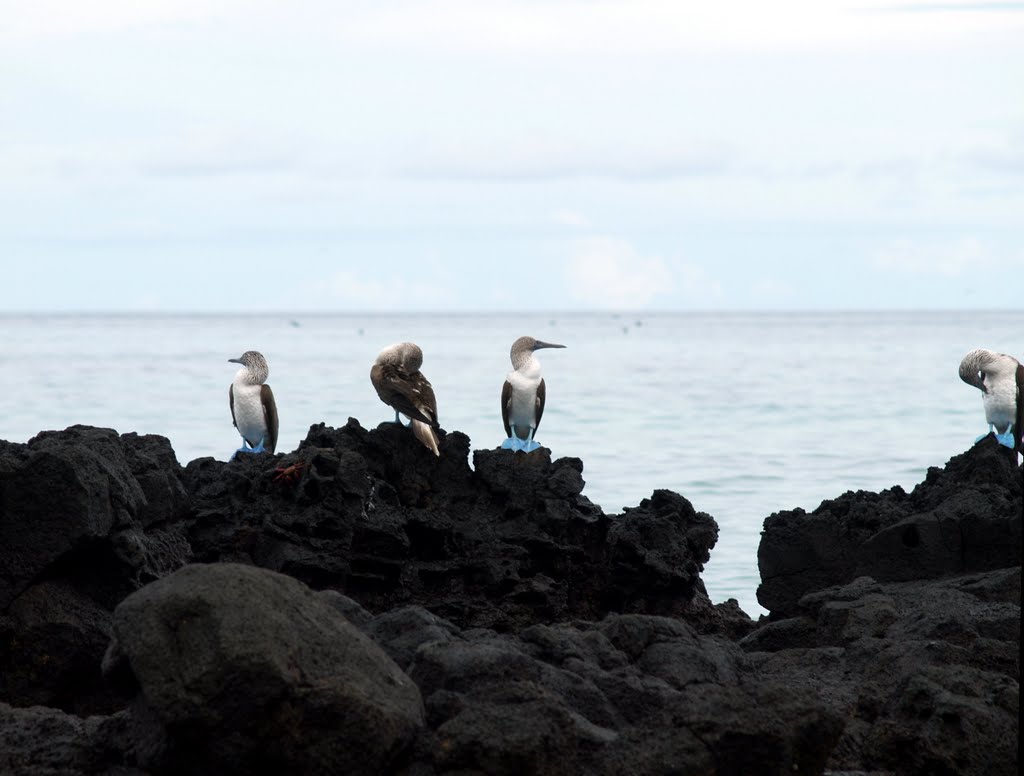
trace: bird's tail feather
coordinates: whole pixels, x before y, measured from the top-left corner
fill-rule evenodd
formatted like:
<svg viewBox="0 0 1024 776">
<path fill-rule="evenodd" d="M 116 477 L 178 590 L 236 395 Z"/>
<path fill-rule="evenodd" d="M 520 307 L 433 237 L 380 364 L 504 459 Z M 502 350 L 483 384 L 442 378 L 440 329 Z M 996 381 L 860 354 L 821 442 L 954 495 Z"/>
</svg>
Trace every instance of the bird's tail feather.
<svg viewBox="0 0 1024 776">
<path fill-rule="evenodd" d="M 410 419 L 410 427 L 417 439 L 429 449 L 437 456 L 440 456 L 438 438 L 433 428 L 429 425 L 421 421 L 414 419 Z"/>
</svg>

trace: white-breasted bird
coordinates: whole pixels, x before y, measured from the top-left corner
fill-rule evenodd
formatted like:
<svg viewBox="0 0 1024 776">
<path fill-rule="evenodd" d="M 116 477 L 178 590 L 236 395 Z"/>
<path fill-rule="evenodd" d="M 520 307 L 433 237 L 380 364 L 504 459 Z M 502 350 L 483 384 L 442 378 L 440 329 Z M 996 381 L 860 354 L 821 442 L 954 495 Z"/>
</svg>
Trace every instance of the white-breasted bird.
<svg viewBox="0 0 1024 776">
<path fill-rule="evenodd" d="M 544 342 L 528 336 L 522 336 L 512 344 L 510 355 L 513 371 L 509 372 L 502 389 L 501 400 L 502 417 L 507 437 L 501 448 L 531 452 L 541 446 L 534 438 L 545 408 L 546 396 L 546 386 L 541 374 L 540 364 L 533 352 L 545 348 L 565 348 L 565 345 Z"/>
<path fill-rule="evenodd" d="M 248 453 L 275 452 L 279 426 L 278 411 L 272 390 L 266 383 L 269 373 L 269 367 L 263 355 L 257 351 L 247 351 L 240 357 L 227 360 L 242 365 L 229 389 L 229 401 L 233 422 L 243 439 L 243 446 L 235 452 Z"/>
<path fill-rule="evenodd" d="M 420 442 L 439 457 L 439 441 L 436 432 L 438 427 L 436 399 L 431 385 L 420 370 L 424 357 L 420 347 L 410 342 L 392 344 L 380 351 L 370 373 L 371 381 L 380 399 L 395 410 L 395 422 L 400 423 L 399 412 L 410 418 L 409 427 Z"/>
<path fill-rule="evenodd" d="M 983 394 L 982 398 L 987 422 L 1001 444 L 1024 453 L 1024 366 L 1016 358 L 984 349 L 975 349 L 965 355 L 959 366 L 959 375 L 963 381 L 980 389 Z"/>
</svg>

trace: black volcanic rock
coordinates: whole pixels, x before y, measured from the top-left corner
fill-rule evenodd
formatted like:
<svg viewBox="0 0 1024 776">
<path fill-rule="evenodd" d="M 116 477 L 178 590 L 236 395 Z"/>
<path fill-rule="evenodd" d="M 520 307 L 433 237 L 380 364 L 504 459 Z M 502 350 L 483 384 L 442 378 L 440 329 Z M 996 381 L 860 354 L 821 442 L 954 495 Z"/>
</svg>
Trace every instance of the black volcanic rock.
<svg viewBox="0 0 1024 776">
<path fill-rule="evenodd" d="M 116 710 L 125 702 L 102 684 L 97 661 L 109 639 L 111 611 L 124 596 L 181 565 L 192 556 L 185 533 L 190 504 L 173 451 L 165 437 L 119 434 L 109 429 L 74 426 L 62 432 L 43 432 L 24 445 L 0 442 L 0 699 L 21 705 L 43 704 L 81 713 Z"/>
<path fill-rule="evenodd" d="M 740 643 L 763 679 L 812 691 L 833 710 L 847 715 L 845 730 L 829 762 L 834 769 L 854 771 L 878 769 L 899 774 L 938 773 L 985 776 L 1017 773 L 1019 685 L 1020 567 L 940 579 L 885 584 L 863 576 L 848 585 L 810 593 L 800 601 L 800 615 L 763 625 Z"/>
<path fill-rule="evenodd" d="M 953 574 L 1020 566 L 1024 493 L 1021 471 L 1013 457 L 990 435 L 966 452 L 951 459 L 943 469 L 930 468 L 926 478 L 909 495 L 897 486 L 881 493 L 849 492 L 837 499 L 826 501 L 810 514 L 801 509 L 773 514 L 766 519 L 757 557 L 762 580 L 757 592 L 759 602 L 776 617 L 797 613 L 799 599 L 807 593 L 867 576 L 883 582 L 934 578 Z"/>
<path fill-rule="evenodd" d="M 717 538 L 717 524 L 681 496 L 662 490 L 621 516 L 607 516 L 583 495 L 582 462 L 575 458 L 552 461 L 546 448 L 528 455 L 500 449 L 474 451 L 474 470 L 468 467 L 469 438 L 457 432 L 441 434 L 441 457 L 410 443 L 410 430 L 390 423 L 368 432 L 352 419 L 341 430 L 315 425 L 297 451 L 274 461 L 254 456 L 228 463 L 204 459 L 190 463 L 185 474 L 196 518 L 189 536 L 197 561 L 243 561 L 289 574 L 314 587 L 339 589 L 373 612 L 416 603 L 463 627 L 485 627 L 508 631 L 539 622 L 598 617 L 613 611 L 695 616 L 709 630 L 738 617 L 735 612 L 713 608 L 699 576 Z"/>
<path fill-rule="evenodd" d="M 442 432 L 439 459 L 394 423 L 368 431 L 353 420 L 340 429 L 316 425 L 295 452 L 178 464 L 166 439 L 81 427 L 41 434 L 25 446 L 0 442 L 0 771 L 3 775 L 336 772 L 355 767 L 395 776 L 496 773 L 621 774 L 1016 774 L 1018 758 L 1021 472 L 989 439 L 935 470 L 912 492 L 848 493 L 813 512 L 782 512 L 767 519 L 761 549 L 762 599 L 773 612 L 756 625 L 732 602 L 712 606 L 699 577 L 719 535 L 715 521 L 678 494 L 661 490 L 620 515 L 607 515 L 583 495 L 583 462 L 501 450 L 473 451 L 465 434 Z"/>
<path fill-rule="evenodd" d="M 764 680 L 812 691 L 829 709 L 846 717 L 845 729 L 828 762 L 836 772 L 986 776 L 1018 774 L 1021 570 L 1022 471 L 1004 449 L 988 437 L 940 469 L 932 468 L 910 495 L 897 488 L 880 493 L 851 493 L 824 503 L 810 515 L 798 510 L 768 517 L 759 552 L 763 580 L 758 599 L 772 607 L 771 618 L 739 642 Z"/>
<path fill-rule="evenodd" d="M 237 564 L 190 565 L 128 597 L 114 612 L 114 638 L 104 666 L 111 672 L 124 660 L 140 687 L 136 748 L 141 765 L 162 772 L 350 774 L 381 774 L 404 751 L 423 722 L 422 700 L 416 686 L 372 641 L 346 621 L 336 609 L 299 582 L 284 575 Z"/>
<path fill-rule="evenodd" d="M 109 717 L 97 716 L 83 718 L 51 708 L 40 706 L 17 708 L 0 701 L 0 775 L 9 776 L 147 776 L 146 772 L 124 764 L 125 752 L 131 748 L 128 730 L 130 716 L 125 711 Z"/>
<path fill-rule="evenodd" d="M 842 728 L 841 718 L 829 712 L 812 694 L 758 681 L 741 651 L 725 638 L 702 635 L 680 620 L 642 615 L 613 615 L 598 623 L 579 622 L 527 628 L 518 637 L 478 630 L 459 633 L 449 625 L 441 639 L 429 635 L 417 650 L 410 672 L 426 698 L 429 728 L 419 743 L 416 773 L 443 773 L 451 770 L 506 774 L 533 773 L 644 774 L 705 772 L 783 774 L 820 772 Z"/>
</svg>

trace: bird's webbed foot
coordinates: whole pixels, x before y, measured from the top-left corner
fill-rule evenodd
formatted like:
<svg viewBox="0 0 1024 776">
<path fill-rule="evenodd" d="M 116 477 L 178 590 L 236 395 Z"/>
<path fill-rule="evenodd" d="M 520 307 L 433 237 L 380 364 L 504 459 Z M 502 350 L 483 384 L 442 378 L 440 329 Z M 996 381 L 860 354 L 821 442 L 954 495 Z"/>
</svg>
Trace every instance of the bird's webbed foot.
<svg viewBox="0 0 1024 776">
<path fill-rule="evenodd" d="M 996 433 L 995 436 L 996 440 L 1002 445 L 1011 449 L 1016 449 L 1016 441 L 1012 424 L 1007 427 L 1006 432 L 1000 433 Z"/>
<path fill-rule="evenodd" d="M 238 448 L 232 456 L 230 460 L 235 460 L 239 453 L 250 454 L 255 454 L 269 452 L 264 445 L 265 440 L 261 439 L 258 445 L 254 447 L 249 447 L 244 442 L 242 447 Z"/>
<path fill-rule="evenodd" d="M 502 442 L 501 448 L 516 451 L 520 451 L 528 453 L 538 449 L 542 446 L 532 439 L 524 440 L 514 436 L 507 439 Z"/>
</svg>

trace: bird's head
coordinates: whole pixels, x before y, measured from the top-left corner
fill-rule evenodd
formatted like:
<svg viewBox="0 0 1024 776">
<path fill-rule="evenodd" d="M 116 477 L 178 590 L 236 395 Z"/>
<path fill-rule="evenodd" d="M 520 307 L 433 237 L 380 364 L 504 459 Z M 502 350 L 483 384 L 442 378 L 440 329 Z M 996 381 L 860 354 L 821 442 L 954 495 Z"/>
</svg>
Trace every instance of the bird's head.
<svg viewBox="0 0 1024 776">
<path fill-rule="evenodd" d="M 265 358 L 259 351 L 246 351 L 240 357 L 228 359 L 228 362 L 240 364 L 247 369 L 252 376 L 255 382 L 261 383 L 265 381 L 269 374 L 269 367 Z"/>
<path fill-rule="evenodd" d="M 525 361 L 537 350 L 547 348 L 565 348 L 565 345 L 546 342 L 529 336 L 522 336 L 515 341 L 512 346 L 510 352 L 510 356 L 513 366 L 518 369 L 520 365 Z"/>
</svg>

